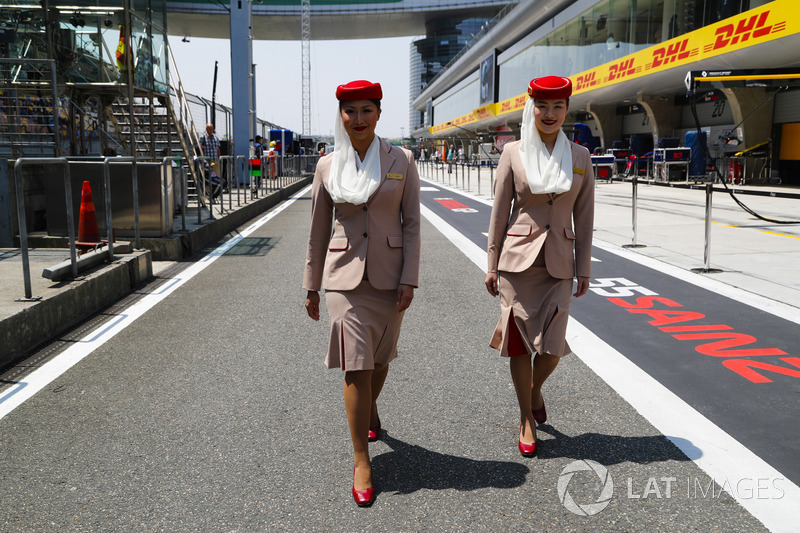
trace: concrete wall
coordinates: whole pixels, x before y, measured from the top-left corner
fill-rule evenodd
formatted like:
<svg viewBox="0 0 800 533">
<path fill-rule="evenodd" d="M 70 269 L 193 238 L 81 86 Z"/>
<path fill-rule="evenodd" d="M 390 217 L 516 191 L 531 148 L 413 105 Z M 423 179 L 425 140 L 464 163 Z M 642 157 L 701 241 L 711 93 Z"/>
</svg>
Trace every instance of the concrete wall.
<svg viewBox="0 0 800 533">
<path fill-rule="evenodd" d="M 86 276 L 84 281 L 69 290 L 62 291 L 29 307 L 5 319 L 0 322 L 0 368 L 12 363 L 33 349 L 57 337 L 82 321 L 128 294 L 132 289 L 152 276 L 152 259 L 149 251 L 140 251 L 99 268 Z"/>
</svg>

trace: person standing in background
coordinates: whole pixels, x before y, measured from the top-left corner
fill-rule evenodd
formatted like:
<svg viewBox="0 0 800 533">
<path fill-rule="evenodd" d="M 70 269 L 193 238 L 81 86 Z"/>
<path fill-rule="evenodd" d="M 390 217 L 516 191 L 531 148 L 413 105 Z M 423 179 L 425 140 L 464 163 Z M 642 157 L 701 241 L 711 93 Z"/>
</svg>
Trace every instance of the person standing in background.
<svg viewBox="0 0 800 533">
<path fill-rule="evenodd" d="M 215 129 L 213 124 L 209 123 L 206 126 L 206 134 L 201 139 L 201 144 L 203 151 L 203 156 L 206 157 L 209 163 L 215 163 L 219 158 L 221 154 L 220 149 L 220 142 L 218 138 L 215 134 Z"/>
</svg>

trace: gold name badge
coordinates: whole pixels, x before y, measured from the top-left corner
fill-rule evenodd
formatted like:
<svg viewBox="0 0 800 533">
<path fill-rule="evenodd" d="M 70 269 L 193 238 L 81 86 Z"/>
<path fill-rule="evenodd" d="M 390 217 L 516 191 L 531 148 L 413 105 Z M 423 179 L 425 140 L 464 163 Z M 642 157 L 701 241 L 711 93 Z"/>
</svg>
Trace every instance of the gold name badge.
<svg viewBox="0 0 800 533">
<path fill-rule="evenodd" d="M 399 173 L 388 173 L 387 175 L 387 179 L 403 180 L 403 174 Z"/>
<path fill-rule="evenodd" d="M 574 173 L 577 173 L 583 175 L 585 174 L 585 169 L 574 167 L 573 170 Z"/>
</svg>

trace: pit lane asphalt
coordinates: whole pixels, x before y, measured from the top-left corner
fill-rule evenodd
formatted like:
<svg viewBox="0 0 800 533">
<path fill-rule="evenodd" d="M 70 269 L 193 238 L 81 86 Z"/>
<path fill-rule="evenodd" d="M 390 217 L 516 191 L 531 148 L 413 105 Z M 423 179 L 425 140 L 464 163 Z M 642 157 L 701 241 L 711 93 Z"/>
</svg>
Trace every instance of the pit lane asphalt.
<svg viewBox="0 0 800 533">
<path fill-rule="evenodd" d="M 0 421 L 0 500 L 0 529 L 7 531 L 763 531 L 763 527 L 712 481 L 575 356 L 566 358 L 545 387 L 549 421 L 539 429 L 539 457 L 523 459 L 516 448 L 518 412 L 507 366 L 487 345 L 498 316 L 498 303 L 484 292 L 483 273 L 429 223 L 423 222 L 421 284 L 405 319 L 397 360 L 393 363 L 379 405 L 384 431 L 381 441 L 370 445 L 378 501 L 369 509 L 356 508 L 351 497 L 352 454 L 342 400 L 342 373 L 322 365 L 327 343 L 327 314 L 317 324 L 306 317 L 300 285 L 308 228 L 308 194 L 246 238 L 63 375 Z M 579 516 L 566 509 L 559 499 L 558 482 L 564 468 L 586 458 L 606 466 L 615 488 L 607 507 L 592 516 Z M 594 504 L 603 485 L 592 471 L 576 472 L 568 488 L 573 501 Z M 170 268 L 140 292 L 156 292 L 182 269 Z"/>
</svg>

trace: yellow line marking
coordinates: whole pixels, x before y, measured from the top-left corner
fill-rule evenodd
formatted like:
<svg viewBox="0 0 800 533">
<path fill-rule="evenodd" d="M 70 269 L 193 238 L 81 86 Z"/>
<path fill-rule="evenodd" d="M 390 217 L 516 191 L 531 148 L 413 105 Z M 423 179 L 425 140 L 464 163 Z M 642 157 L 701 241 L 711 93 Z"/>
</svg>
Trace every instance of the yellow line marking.
<svg viewBox="0 0 800 533">
<path fill-rule="evenodd" d="M 761 232 L 774 235 L 791 238 L 800 239 L 800 236 L 791 235 L 765 230 L 758 230 Z M 745 229 L 745 226 L 734 225 L 726 225 L 722 227 L 735 228 L 740 228 Z M 718 224 L 715 220 L 711 223 Z"/>
<path fill-rule="evenodd" d="M 759 230 L 762 232 L 774 235 L 792 238 L 799 239 L 800 239 L 800 236 L 796 236 L 779 233 L 765 230 Z"/>
<path fill-rule="evenodd" d="M 740 226 L 735 225 L 730 224 L 726 225 L 723 225 L 723 227 L 727 227 L 732 228 L 730 227 L 735 227 L 737 228 L 742 226 Z M 711 222 L 714 224 L 718 224 L 719 225 L 720 223 L 716 221 L 712 220 Z"/>
</svg>

